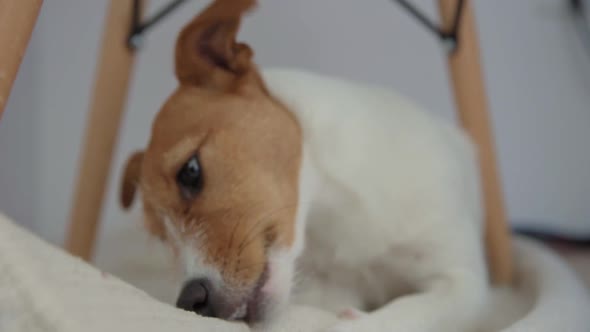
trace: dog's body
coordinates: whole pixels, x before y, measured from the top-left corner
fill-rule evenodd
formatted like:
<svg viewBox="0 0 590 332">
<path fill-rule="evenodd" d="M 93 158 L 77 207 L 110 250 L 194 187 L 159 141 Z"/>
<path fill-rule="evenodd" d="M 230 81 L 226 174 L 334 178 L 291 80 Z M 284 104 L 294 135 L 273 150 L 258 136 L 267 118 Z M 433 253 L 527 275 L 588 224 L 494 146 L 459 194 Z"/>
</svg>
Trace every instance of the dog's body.
<svg viewBox="0 0 590 332">
<path fill-rule="evenodd" d="M 461 331 L 465 329 L 466 318 L 477 311 L 486 293 L 486 273 L 481 242 L 482 222 L 475 157 L 471 145 L 459 130 L 431 116 L 403 98 L 383 89 L 291 70 L 269 70 L 263 75 L 270 91 L 294 113 L 303 129 L 304 157 L 300 202 L 309 209 L 306 221 L 305 249 L 299 260 L 302 276 L 301 293 L 295 292 L 297 301 L 339 311 L 348 306 L 363 310 L 373 310 L 386 305 L 375 314 L 358 321 L 367 323 L 353 331 Z M 433 327 L 419 327 L 422 319 L 405 315 L 410 306 L 420 306 L 419 312 L 430 317 L 441 315 L 441 320 Z M 394 297 L 416 293 L 420 294 L 403 298 L 399 304 L 392 304 L 390 313 L 386 306 Z"/>
<path fill-rule="evenodd" d="M 204 315 L 253 323 L 267 321 L 291 299 L 297 259 L 301 273 L 301 288 L 292 300 L 344 313 L 342 322 L 333 331 L 459 332 L 467 330 L 478 316 L 487 295 L 487 277 L 481 240 L 482 223 L 476 163 L 471 146 L 459 131 L 419 110 L 416 106 L 385 90 L 296 71 L 278 70 L 261 73 L 251 60 L 253 53 L 247 45 L 235 41 L 241 15 L 254 4 L 253 0 L 217 0 L 189 24 L 179 36 L 176 55 L 176 72 L 180 85 L 156 117 L 149 146 L 129 159 L 121 198 L 125 207 L 131 204 L 137 182 L 141 191 L 148 230 L 171 245 L 182 261 L 187 279 L 177 306 Z"/>
</svg>

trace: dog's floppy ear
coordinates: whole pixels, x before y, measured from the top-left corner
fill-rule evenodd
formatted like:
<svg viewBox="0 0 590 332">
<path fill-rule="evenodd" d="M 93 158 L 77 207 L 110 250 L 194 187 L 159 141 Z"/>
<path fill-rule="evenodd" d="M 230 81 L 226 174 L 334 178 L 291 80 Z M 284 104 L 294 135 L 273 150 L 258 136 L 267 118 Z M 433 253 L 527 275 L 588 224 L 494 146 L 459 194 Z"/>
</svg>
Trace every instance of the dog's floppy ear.
<svg viewBox="0 0 590 332">
<path fill-rule="evenodd" d="M 126 163 L 124 170 L 120 191 L 120 203 L 124 209 L 128 209 L 133 202 L 138 183 L 141 170 L 141 166 L 143 159 L 143 151 L 136 151 L 129 157 Z"/>
<path fill-rule="evenodd" d="M 252 60 L 253 53 L 249 46 L 243 43 L 238 43 L 236 39 L 242 15 L 256 5 L 256 0 L 216 0 L 191 21 L 180 33 L 176 46 L 176 75 L 181 84 L 188 84 L 226 91 L 236 87 L 236 81 L 255 70 Z"/>
</svg>

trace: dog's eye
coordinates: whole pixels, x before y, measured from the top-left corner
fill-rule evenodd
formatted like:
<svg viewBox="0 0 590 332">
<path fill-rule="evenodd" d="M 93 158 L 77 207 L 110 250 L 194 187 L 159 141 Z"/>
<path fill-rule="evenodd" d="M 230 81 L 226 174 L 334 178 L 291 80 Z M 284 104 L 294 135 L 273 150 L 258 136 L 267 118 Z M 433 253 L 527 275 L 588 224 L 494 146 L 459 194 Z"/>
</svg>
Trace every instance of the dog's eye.
<svg viewBox="0 0 590 332">
<path fill-rule="evenodd" d="M 185 198 L 191 198 L 199 192 L 202 188 L 202 170 L 197 156 L 193 156 L 186 162 L 177 174 L 176 180 L 181 190 L 181 192 Z"/>
</svg>

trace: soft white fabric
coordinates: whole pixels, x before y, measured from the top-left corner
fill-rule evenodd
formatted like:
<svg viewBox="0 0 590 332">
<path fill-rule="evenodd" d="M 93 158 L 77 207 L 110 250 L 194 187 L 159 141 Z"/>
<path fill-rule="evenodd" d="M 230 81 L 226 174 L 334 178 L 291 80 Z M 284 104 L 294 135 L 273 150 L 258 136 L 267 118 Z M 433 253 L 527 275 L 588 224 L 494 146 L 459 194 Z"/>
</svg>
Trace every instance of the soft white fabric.
<svg viewBox="0 0 590 332">
<path fill-rule="evenodd" d="M 0 214 L 0 332 L 25 332 L 123 331 L 127 332 L 174 331 L 249 331 L 245 325 L 225 322 L 216 319 L 204 318 L 177 309 L 155 300 L 143 292 L 70 256 L 62 251 L 49 245 L 15 225 Z M 587 332 L 590 325 L 590 302 L 587 290 L 560 259 L 542 247 L 530 241 L 519 239 L 514 243 L 517 260 L 518 283 L 515 289 L 497 290 L 494 303 L 490 304 L 489 316 L 482 323 L 482 327 L 478 332 L 502 331 L 507 332 Z M 330 315 L 311 308 L 293 307 L 272 327 L 271 331 L 316 331 L 333 323 L 335 318 Z"/>
<path fill-rule="evenodd" d="M 564 261 L 545 247 L 531 240 L 517 237 L 514 242 L 514 246 L 516 258 L 516 285 L 510 289 L 495 289 L 493 303 L 490 304 L 489 314 L 482 323 L 481 332 L 491 331 L 512 332 L 581 332 L 590 330 L 590 296 L 587 288 Z"/>
<path fill-rule="evenodd" d="M 245 324 L 230 323 L 216 319 L 200 317 L 192 313 L 182 311 L 155 300 L 143 292 L 115 278 L 96 269 L 58 249 L 49 245 L 18 227 L 0 214 L 0 332 L 112 332 L 211 331 L 236 332 L 249 330 Z M 272 331 L 299 332 L 313 331 L 331 324 L 335 318 L 323 312 L 311 308 L 293 307 L 273 326 Z"/>
</svg>

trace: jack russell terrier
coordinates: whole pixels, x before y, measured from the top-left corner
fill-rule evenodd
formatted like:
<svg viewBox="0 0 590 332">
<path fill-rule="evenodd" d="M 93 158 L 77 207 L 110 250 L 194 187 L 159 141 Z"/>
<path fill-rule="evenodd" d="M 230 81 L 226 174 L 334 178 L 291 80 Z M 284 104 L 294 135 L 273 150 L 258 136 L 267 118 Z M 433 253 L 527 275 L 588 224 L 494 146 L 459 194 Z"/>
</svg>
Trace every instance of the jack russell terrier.
<svg viewBox="0 0 590 332">
<path fill-rule="evenodd" d="M 287 303 L 294 302 L 313 305 L 340 313 L 340 322 L 329 331 L 458 332 L 468 330 L 479 317 L 489 292 L 482 237 L 482 218 L 475 151 L 461 131 L 437 119 L 397 95 L 380 88 L 293 70 L 260 71 L 253 61 L 253 50 L 244 43 L 236 42 L 241 16 L 255 5 L 255 0 L 216 0 L 183 29 L 178 38 L 175 59 L 179 85 L 156 116 L 146 151 L 133 153 L 126 165 L 120 198 L 124 207 L 131 206 L 136 189 L 140 189 L 147 230 L 171 246 L 184 267 L 186 278 L 176 306 L 201 315 L 246 322 L 255 327 L 278 315 Z M 293 291 L 297 269 L 300 290 Z"/>
</svg>

